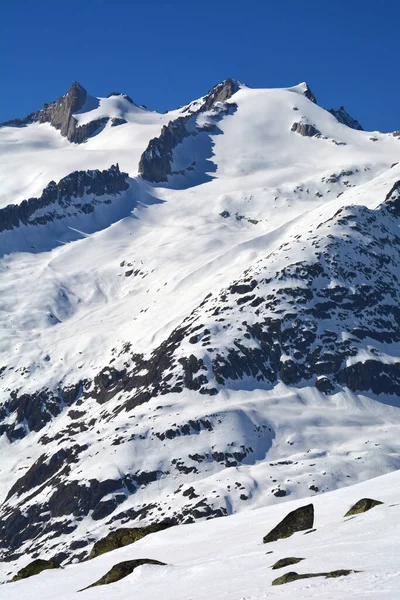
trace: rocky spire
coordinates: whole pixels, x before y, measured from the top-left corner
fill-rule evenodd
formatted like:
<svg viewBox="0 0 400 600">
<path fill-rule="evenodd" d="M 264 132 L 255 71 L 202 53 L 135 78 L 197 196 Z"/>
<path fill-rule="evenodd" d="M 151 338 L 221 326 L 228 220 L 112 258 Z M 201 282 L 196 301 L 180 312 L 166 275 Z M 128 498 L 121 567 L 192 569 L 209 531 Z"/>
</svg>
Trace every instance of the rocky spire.
<svg viewBox="0 0 400 600">
<path fill-rule="evenodd" d="M 329 110 L 330 113 L 335 116 L 336 119 L 341 123 L 347 126 L 356 130 L 364 130 L 360 123 L 355 119 L 350 116 L 342 105 L 338 110 L 332 109 Z"/>
<path fill-rule="evenodd" d="M 107 122 L 108 118 L 97 119 L 79 127 L 77 120 L 72 116 L 83 108 L 87 99 L 87 91 L 77 82 L 73 82 L 66 95 L 60 97 L 55 101 L 44 105 L 41 110 L 30 114 L 23 119 L 16 119 L 0 124 L 0 126 L 14 126 L 18 127 L 36 122 L 39 123 L 49 123 L 71 142 L 77 143 L 81 143 L 85 141 Z"/>
</svg>

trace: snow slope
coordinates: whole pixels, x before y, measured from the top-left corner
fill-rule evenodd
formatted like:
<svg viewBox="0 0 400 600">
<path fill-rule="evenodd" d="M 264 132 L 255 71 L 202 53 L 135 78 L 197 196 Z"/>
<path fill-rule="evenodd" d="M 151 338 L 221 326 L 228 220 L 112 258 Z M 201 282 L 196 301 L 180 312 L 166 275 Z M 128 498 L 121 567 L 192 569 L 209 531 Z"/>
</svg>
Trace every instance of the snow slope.
<svg viewBox="0 0 400 600">
<path fill-rule="evenodd" d="M 132 545 L 116 550 L 84 563 L 69 565 L 61 570 L 47 571 L 25 580 L 0 586 L 0 597 L 9 600 L 23 598 L 27 600 L 52 599 L 67 600 L 76 596 L 76 592 L 95 582 L 117 563 L 138 558 L 150 558 L 165 562 L 167 566 L 141 566 L 120 582 L 79 592 L 82 598 L 105 598 L 109 600 L 132 595 L 147 600 L 162 596 L 166 600 L 180 598 L 187 600 L 199 600 L 211 598 L 224 598 L 231 600 L 261 600 L 265 598 L 324 598 L 343 600 L 359 598 L 394 600 L 399 596 L 400 576 L 398 561 L 400 533 L 400 513 L 398 500 L 400 480 L 398 472 L 387 475 L 338 491 L 273 507 L 261 508 L 225 518 L 177 527 L 148 536 Z M 262 539 L 288 512 L 309 502 L 314 504 L 316 532 L 306 535 L 300 532 L 287 539 L 267 544 L 262 544 Z M 298 581 L 280 586 L 271 586 L 272 581 L 286 572 L 310 573 L 331 571 L 338 569 L 348 569 L 360 572 L 336 579 L 316 578 Z M 355 517 L 343 518 L 348 509 L 362 497 L 371 497 L 385 503 Z M 270 566 L 280 559 L 289 556 L 305 558 L 300 564 L 272 571 Z"/>
<path fill-rule="evenodd" d="M 0 233 L 0 337 L 1 391 L 0 424 L 3 557 L 20 565 L 28 553 L 71 555 L 71 542 L 95 539 L 120 523 L 171 518 L 178 522 L 225 514 L 307 496 L 312 486 L 324 492 L 400 468 L 398 386 L 399 342 L 398 294 L 397 216 L 380 208 L 400 177 L 399 157 L 400 141 L 391 135 L 350 129 L 304 95 L 308 87 L 256 90 L 237 84 L 238 92 L 203 111 L 208 96 L 164 115 L 147 111 L 119 95 L 104 99 L 92 99 L 74 116 L 80 125 L 108 117 L 107 125 L 82 144 L 72 144 L 48 123 L 0 128 L 2 208 L 41 194 L 44 186 L 76 171 L 108 168 L 116 163 L 127 175 L 128 191 L 99 197 L 94 194 L 73 197 L 73 206 L 89 200 L 94 211 L 71 215 L 58 198 L 52 221 L 26 220 Z M 171 177 L 156 185 L 138 175 L 138 161 L 152 138 L 160 136 L 163 125 L 183 117 L 187 131 L 172 151 Z M 304 355 L 301 339 L 286 345 L 291 332 L 312 331 L 304 315 L 315 309 L 318 294 L 334 295 L 339 289 L 327 316 L 318 314 L 319 332 Z M 380 367 L 373 382 L 342 375 L 349 366 L 360 370 L 372 358 Z M 343 350 L 333 373 L 324 371 L 333 342 L 325 332 L 332 331 Z M 283 323 L 278 333 L 272 328 L 271 341 L 280 351 L 265 350 L 266 320 L 272 316 Z M 278 355 L 270 374 L 253 372 L 254 351 L 261 351 L 263 369 Z M 367 294 L 367 307 L 346 306 L 349 298 L 361 297 L 369 285 L 382 295 Z M 244 300 L 238 286 L 248 285 L 257 277 L 257 297 Z M 353 280 L 347 276 L 354 256 L 359 260 L 359 276 Z M 314 365 L 294 378 L 292 364 Z M 325 265 L 326 277 L 313 276 L 312 267 Z M 224 376 L 216 367 L 216 354 L 224 358 Z M 303 125 L 312 126 L 317 134 L 302 136 Z M 308 267 L 299 274 L 292 274 L 300 260 Z M 330 378 L 331 387 L 322 389 L 321 378 Z M 298 295 L 309 286 L 314 297 Z M 363 330 L 363 336 L 354 334 L 354 322 Z M 113 127 L 112 118 L 128 121 Z M 337 256 L 335 265 L 322 254 Z"/>
</svg>

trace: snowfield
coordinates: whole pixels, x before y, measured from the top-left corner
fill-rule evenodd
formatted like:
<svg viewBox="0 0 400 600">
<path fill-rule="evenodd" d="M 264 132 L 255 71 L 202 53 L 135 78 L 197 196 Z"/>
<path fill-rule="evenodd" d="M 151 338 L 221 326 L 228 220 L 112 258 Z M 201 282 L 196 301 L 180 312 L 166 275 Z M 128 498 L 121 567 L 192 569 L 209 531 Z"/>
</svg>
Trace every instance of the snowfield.
<svg viewBox="0 0 400 600">
<path fill-rule="evenodd" d="M 224 518 L 176 527 L 149 536 L 133 544 L 81 564 L 69 565 L 61 570 L 45 571 L 34 577 L 0 587 L 0 597 L 9 600 L 53 600 L 68 600 L 76 597 L 76 593 L 96 581 L 117 563 L 138 558 L 150 558 L 165 562 L 166 566 L 143 565 L 137 568 L 132 574 L 117 582 L 80 592 L 79 598 L 115 599 L 132 596 L 145 600 L 157 598 L 195 600 L 214 598 L 232 600 L 260 600 L 270 598 L 313 598 L 335 600 L 366 598 L 370 600 L 395 600 L 400 588 L 399 550 L 400 536 L 399 473 L 392 473 L 345 489 L 311 498 L 245 512 Z M 291 537 L 266 544 L 261 540 L 288 512 L 313 501 L 315 513 L 314 532 L 306 535 L 301 531 Z M 311 573 L 327 572 L 339 569 L 348 569 L 360 572 L 336 579 L 315 578 L 297 581 L 279 586 L 271 586 L 272 581 L 286 572 Z M 385 502 L 365 513 L 353 517 L 343 518 L 348 509 L 363 496 Z M 277 560 L 290 556 L 305 558 L 298 564 L 276 570 L 270 568 Z"/>
</svg>

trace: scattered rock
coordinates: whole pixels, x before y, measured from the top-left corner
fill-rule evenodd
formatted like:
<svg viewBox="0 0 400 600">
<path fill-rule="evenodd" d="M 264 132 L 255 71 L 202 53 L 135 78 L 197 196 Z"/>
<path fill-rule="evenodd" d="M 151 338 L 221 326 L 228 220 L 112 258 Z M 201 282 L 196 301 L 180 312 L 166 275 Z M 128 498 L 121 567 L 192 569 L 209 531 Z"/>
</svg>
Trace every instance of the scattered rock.
<svg viewBox="0 0 400 600">
<path fill-rule="evenodd" d="M 290 565 L 299 563 L 300 562 L 306 559 L 302 558 L 292 557 L 286 557 L 288 558 L 284 558 L 280 559 L 274 563 L 271 567 L 274 570 L 282 568 Z"/>
<path fill-rule="evenodd" d="M 88 589 L 97 586 L 110 584 L 120 580 L 124 578 L 130 574 L 138 567 L 145 564 L 160 565 L 165 565 L 166 563 L 151 559 L 135 559 L 137 560 L 126 561 L 119 563 L 115 565 L 102 577 L 99 580 L 83 589 Z"/>
<path fill-rule="evenodd" d="M 314 508 L 312 503 L 292 511 L 272 530 L 263 538 L 263 542 L 267 543 L 279 540 L 280 539 L 289 537 L 295 533 L 295 532 L 307 530 L 312 528 L 314 523 Z"/>
<path fill-rule="evenodd" d="M 378 505 L 383 504 L 383 502 L 376 500 L 368 498 L 363 498 L 357 502 L 348 510 L 344 516 L 345 517 L 349 516 L 363 513 L 368 511 L 372 508 Z"/>
<path fill-rule="evenodd" d="M 321 136 L 321 133 L 317 128 L 310 124 L 304 123 L 294 122 L 291 128 L 291 131 L 298 133 L 303 136 L 306 137 L 312 137 Z"/>
<path fill-rule="evenodd" d="M 55 569 L 61 566 L 53 560 L 49 560 L 37 559 L 32 562 L 22 569 L 13 577 L 11 581 L 13 582 L 21 580 L 38 574 L 44 570 L 51 569 Z"/>
<path fill-rule="evenodd" d="M 273 579 L 272 585 L 280 585 L 292 582 L 297 580 L 318 577 L 333 578 L 345 576 L 355 573 L 360 572 L 353 570 L 334 570 L 336 571 L 318 573 L 300 574 L 293 572 L 289 572 L 274 580 Z"/>
<path fill-rule="evenodd" d="M 166 529 L 173 524 L 165 521 L 160 523 L 155 523 L 145 527 L 129 528 L 121 528 L 111 532 L 105 537 L 97 541 L 94 545 L 87 559 L 92 559 L 110 551 L 131 544 L 148 535 Z"/>
</svg>

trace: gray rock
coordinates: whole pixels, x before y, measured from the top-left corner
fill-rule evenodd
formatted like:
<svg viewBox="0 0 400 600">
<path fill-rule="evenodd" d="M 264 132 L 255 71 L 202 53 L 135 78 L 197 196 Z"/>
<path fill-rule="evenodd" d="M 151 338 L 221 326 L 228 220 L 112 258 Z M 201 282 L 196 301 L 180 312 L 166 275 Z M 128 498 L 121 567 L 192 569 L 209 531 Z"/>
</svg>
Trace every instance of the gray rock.
<svg viewBox="0 0 400 600">
<path fill-rule="evenodd" d="M 294 122 L 291 128 L 291 131 L 298 133 L 303 136 L 308 137 L 317 137 L 321 136 L 321 132 L 312 125 L 306 123 Z"/>
<path fill-rule="evenodd" d="M 14 126 L 19 127 L 34 123 L 49 123 L 71 142 L 78 144 L 84 142 L 108 122 L 108 118 L 103 118 L 95 120 L 80 126 L 72 115 L 82 109 L 87 99 L 87 92 L 78 82 L 74 82 L 67 93 L 54 102 L 44 105 L 41 110 L 30 114 L 23 119 L 15 119 L 0 124 L 0 126 Z"/>
</svg>

